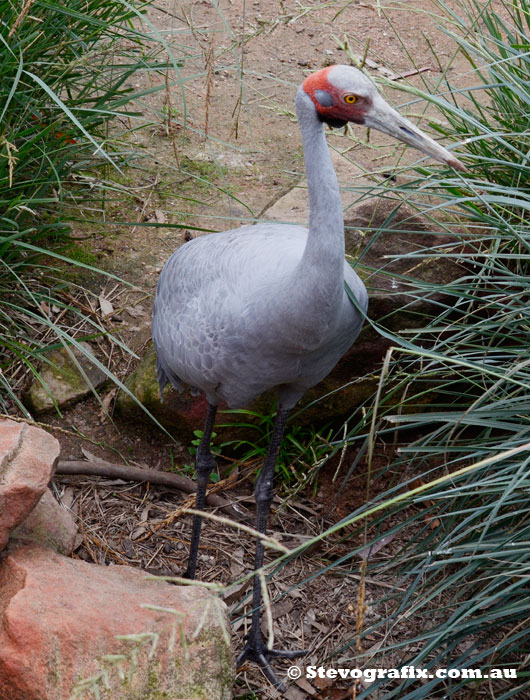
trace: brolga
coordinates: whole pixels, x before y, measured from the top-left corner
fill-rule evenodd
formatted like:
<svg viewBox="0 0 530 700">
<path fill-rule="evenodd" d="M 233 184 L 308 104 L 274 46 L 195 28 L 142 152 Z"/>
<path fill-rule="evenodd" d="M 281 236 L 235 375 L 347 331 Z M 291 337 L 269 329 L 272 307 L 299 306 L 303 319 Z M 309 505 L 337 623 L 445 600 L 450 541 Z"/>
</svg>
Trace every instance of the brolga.
<svg viewBox="0 0 530 700">
<path fill-rule="evenodd" d="M 208 477 L 216 464 L 209 448 L 218 404 L 223 401 L 230 408 L 245 407 L 264 391 L 277 387 L 278 407 L 270 442 L 256 486 L 257 531 L 265 534 L 273 492 L 273 479 L 277 457 L 289 412 L 307 390 L 326 376 L 358 337 L 367 308 L 367 292 L 361 280 L 345 259 L 344 222 L 339 188 L 324 134 L 324 126 L 341 127 L 350 122 L 381 131 L 458 170 L 466 171 L 462 163 L 389 105 L 366 75 L 352 66 L 334 65 L 310 74 L 297 91 L 295 103 L 304 152 L 309 199 L 309 228 L 275 223 L 262 223 L 202 236 L 181 246 L 169 259 L 161 273 L 156 294 L 153 317 L 153 338 L 157 355 L 157 371 L 161 392 L 169 381 L 179 391 L 184 383 L 205 392 L 208 406 L 203 435 L 196 453 L 197 510 L 203 510 Z M 277 657 L 295 658 L 305 651 L 268 649 L 260 629 L 262 594 L 260 580 L 256 574 L 253 587 L 253 611 L 250 631 L 238 660 L 238 667 L 247 659 L 259 663 L 268 679 L 279 689 L 283 688 L 269 662 Z M 195 577 L 202 517 L 194 516 L 187 577 Z M 262 539 L 256 539 L 255 571 L 263 567 L 264 549 Z M 357 300 L 354 305 L 344 289 L 346 283 Z"/>
</svg>

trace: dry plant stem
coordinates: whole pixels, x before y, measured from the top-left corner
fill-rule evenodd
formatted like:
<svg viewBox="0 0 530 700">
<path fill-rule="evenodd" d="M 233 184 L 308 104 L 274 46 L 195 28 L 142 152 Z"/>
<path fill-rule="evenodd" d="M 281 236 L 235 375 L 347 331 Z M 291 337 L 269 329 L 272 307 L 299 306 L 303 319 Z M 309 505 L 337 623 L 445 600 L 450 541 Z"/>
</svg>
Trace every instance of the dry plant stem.
<svg viewBox="0 0 530 700">
<path fill-rule="evenodd" d="M 358 591 L 358 595 L 356 617 L 356 635 L 357 633 L 356 647 L 358 652 L 362 652 L 361 635 L 364 624 L 364 618 L 366 610 L 365 599 L 365 578 L 367 566 L 367 560 L 362 560 L 360 568 L 360 578 Z"/>
<path fill-rule="evenodd" d="M 172 123 L 173 109 L 171 98 L 169 79 L 169 70 L 167 70 L 165 74 L 165 93 L 164 104 L 167 109 L 167 117 L 168 121 L 167 136 L 171 139 L 173 151 L 177 168 L 180 168 L 180 160 L 178 150 L 177 148 L 175 135 Z"/>
<path fill-rule="evenodd" d="M 32 6 L 35 0 L 27 0 L 20 14 L 17 18 L 8 35 L 8 38 L 12 38 L 18 28 L 22 23 Z"/>
<path fill-rule="evenodd" d="M 204 513 L 201 511 L 191 508 L 183 508 L 182 513 L 191 514 L 195 516 L 199 515 L 230 527 L 234 527 L 247 533 L 255 537 L 259 540 L 263 542 L 272 549 L 280 552 L 283 554 L 289 554 L 291 550 L 283 545 L 274 538 L 265 534 L 258 530 L 243 524 L 234 522 L 232 520 L 210 513 Z"/>
<path fill-rule="evenodd" d="M 205 112 L 204 141 L 208 140 L 209 122 L 209 114 L 211 98 L 211 94 L 213 86 L 214 64 L 214 37 L 212 36 L 209 46 L 205 54 L 205 67 L 207 72 L 206 83 Z"/>
<path fill-rule="evenodd" d="M 57 465 L 56 474 L 85 475 L 91 475 L 122 479 L 128 481 L 147 481 L 151 483 L 177 489 L 189 493 L 195 493 L 196 485 L 191 479 L 175 474 L 144 469 L 137 467 L 118 465 L 104 461 L 62 460 Z M 218 508 L 233 517 L 240 518 L 242 514 L 234 506 L 217 494 L 207 494 L 206 499 L 207 504 Z"/>
</svg>

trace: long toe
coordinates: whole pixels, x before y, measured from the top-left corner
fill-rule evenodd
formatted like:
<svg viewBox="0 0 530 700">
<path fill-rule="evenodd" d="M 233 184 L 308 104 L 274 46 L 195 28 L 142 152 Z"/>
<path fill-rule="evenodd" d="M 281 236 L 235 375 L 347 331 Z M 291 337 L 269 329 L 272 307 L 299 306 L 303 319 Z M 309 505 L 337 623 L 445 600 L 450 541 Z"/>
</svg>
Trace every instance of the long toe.
<svg viewBox="0 0 530 700">
<path fill-rule="evenodd" d="M 254 645 L 248 641 L 236 662 L 236 667 L 240 668 L 246 660 L 253 661 L 259 664 L 267 678 L 273 686 L 277 688 L 282 692 L 286 690 L 285 686 L 277 677 L 272 667 L 269 662 L 269 658 L 284 658 L 293 659 L 307 654 L 306 650 L 291 650 L 269 649 L 262 644 Z"/>
<path fill-rule="evenodd" d="M 267 651 L 268 656 L 275 658 L 283 658 L 294 659 L 298 657 L 305 656 L 308 652 L 305 650 L 280 650 L 272 649 Z"/>
</svg>

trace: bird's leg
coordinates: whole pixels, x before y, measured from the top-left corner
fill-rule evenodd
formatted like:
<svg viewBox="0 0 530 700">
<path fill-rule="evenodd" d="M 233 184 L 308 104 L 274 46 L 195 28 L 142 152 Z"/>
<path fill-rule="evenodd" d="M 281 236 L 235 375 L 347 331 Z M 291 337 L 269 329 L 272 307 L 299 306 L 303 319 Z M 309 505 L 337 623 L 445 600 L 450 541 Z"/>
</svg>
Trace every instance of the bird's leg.
<svg viewBox="0 0 530 700">
<path fill-rule="evenodd" d="M 217 410 L 217 406 L 208 403 L 208 407 L 203 434 L 199 445 L 197 449 L 196 460 L 197 489 L 196 496 L 196 510 L 204 511 L 206 489 L 209 476 L 216 465 L 210 450 L 210 442 Z M 199 515 L 195 515 L 193 521 L 190 549 L 187 569 L 184 575 L 186 578 L 194 579 L 195 575 L 202 522 L 202 517 Z"/>
<path fill-rule="evenodd" d="M 269 662 L 268 658 L 295 658 L 307 652 L 300 650 L 285 650 L 268 649 L 263 640 L 260 626 L 262 594 L 260 577 L 256 573 L 253 583 L 253 607 L 251 628 L 247 638 L 247 642 L 243 650 L 237 659 L 236 666 L 240 667 L 247 659 L 257 662 L 262 668 L 266 676 L 274 686 L 285 692 L 285 687 L 276 676 Z M 276 462 L 288 416 L 290 410 L 279 408 L 276 418 L 270 442 L 263 466 L 256 485 L 255 494 L 257 510 L 257 530 L 262 534 L 266 533 L 268 517 L 273 497 L 273 481 Z M 256 542 L 255 559 L 254 567 L 257 572 L 263 566 L 264 554 L 264 547 L 263 542 L 259 537 Z"/>
</svg>

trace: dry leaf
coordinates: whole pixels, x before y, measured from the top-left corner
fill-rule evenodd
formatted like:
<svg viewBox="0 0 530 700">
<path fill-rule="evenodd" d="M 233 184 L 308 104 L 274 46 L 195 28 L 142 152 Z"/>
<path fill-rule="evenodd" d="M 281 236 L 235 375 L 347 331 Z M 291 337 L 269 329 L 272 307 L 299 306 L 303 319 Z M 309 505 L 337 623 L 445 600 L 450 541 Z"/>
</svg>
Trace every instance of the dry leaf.
<svg viewBox="0 0 530 700">
<path fill-rule="evenodd" d="M 248 579 L 248 580 L 241 584 L 237 586 L 230 586 L 230 587 L 223 597 L 224 602 L 228 605 L 231 605 L 236 602 L 240 600 L 244 593 L 249 589 L 252 584 L 252 579 Z M 244 621 L 244 618 L 241 618 L 240 623 Z M 234 625 L 241 626 L 236 623 L 235 622 Z M 235 630 L 235 626 L 232 628 Z"/>
<path fill-rule="evenodd" d="M 304 617 L 303 621 L 304 631 L 307 636 L 311 635 L 311 627 L 316 618 L 315 610 L 309 609 Z"/>
<path fill-rule="evenodd" d="M 393 540 L 397 533 L 385 536 L 376 542 L 364 548 L 355 554 L 363 560 L 365 560 L 374 555 Z"/>
<path fill-rule="evenodd" d="M 147 528 L 143 526 L 139 526 L 141 527 L 136 528 L 132 534 L 131 535 L 131 540 L 135 540 L 137 539 L 144 534 L 147 530 Z"/>
<path fill-rule="evenodd" d="M 153 214 L 146 220 L 150 223 L 164 224 L 168 222 L 167 214 L 161 209 L 156 209 Z"/>
<path fill-rule="evenodd" d="M 142 305 L 139 305 L 135 306 L 128 306 L 124 309 L 130 316 L 134 318 L 138 318 L 143 316 L 145 311 L 143 306 Z"/>
<path fill-rule="evenodd" d="M 86 460 L 90 462 L 97 462 L 101 461 L 101 459 L 90 452 L 83 447 L 81 447 L 81 451 Z"/>
<path fill-rule="evenodd" d="M 426 517 L 425 520 L 429 527 L 434 530 L 441 526 L 441 522 L 439 518 L 432 518 Z"/>
<path fill-rule="evenodd" d="M 287 700 L 307 700 L 307 696 L 305 692 L 301 691 L 300 689 L 295 686 L 290 686 L 287 690 L 283 695 L 284 698 L 287 698 Z"/>
<path fill-rule="evenodd" d="M 123 538 L 122 542 L 124 550 L 125 553 L 127 557 L 132 558 L 134 557 L 135 551 L 134 553 L 134 548 L 129 538 Z"/>
<path fill-rule="evenodd" d="M 110 412 L 110 405 L 112 401 L 116 395 L 118 390 L 116 386 L 108 392 L 102 399 L 102 404 L 100 412 L 100 420 L 107 418 Z"/>
<path fill-rule="evenodd" d="M 292 610 L 294 605 L 292 601 L 288 599 L 284 599 L 278 603 L 276 603 L 271 606 L 271 610 L 273 619 L 277 619 L 287 614 Z"/>
<path fill-rule="evenodd" d="M 232 580 L 239 578 L 246 570 L 244 563 L 244 557 L 245 551 L 243 547 L 239 547 L 231 552 L 231 556 L 230 571 L 232 576 Z"/>
<path fill-rule="evenodd" d="M 67 509 L 71 509 L 74 502 L 75 494 L 74 490 L 71 486 L 67 486 L 64 490 L 61 496 L 60 501 L 63 506 Z"/>
<path fill-rule="evenodd" d="M 110 301 L 101 294 L 98 298 L 99 303 L 101 312 L 103 317 L 106 317 L 114 312 L 114 308 Z"/>
<path fill-rule="evenodd" d="M 307 694 L 310 696 L 314 696 L 315 695 L 317 691 L 315 689 L 305 678 L 302 677 L 296 680 L 296 685 L 300 687 Z"/>
<path fill-rule="evenodd" d="M 149 512 L 151 507 L 149 506 L 145 506 L 139 518 L 140 522 L 146 522 L 148 518 Z"/>
</svg>

